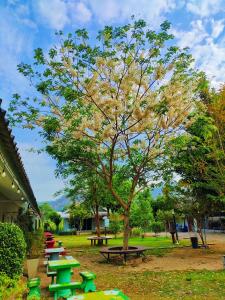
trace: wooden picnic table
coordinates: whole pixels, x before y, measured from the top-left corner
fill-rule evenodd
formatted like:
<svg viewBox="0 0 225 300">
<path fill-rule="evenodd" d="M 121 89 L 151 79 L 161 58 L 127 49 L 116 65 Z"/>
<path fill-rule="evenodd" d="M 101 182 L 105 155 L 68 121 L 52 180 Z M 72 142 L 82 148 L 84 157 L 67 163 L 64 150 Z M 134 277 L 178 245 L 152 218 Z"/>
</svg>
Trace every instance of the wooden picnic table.
<svg viewBox="0 0 225 300">
<path fill-rule="evenodd" d="M 71 281 L 71 269 L 75 267 L 79 267 L 80 265 L 80 263 L 75 259 L 68 259 L 70 260 L 62 259 L 64 260 L 49 261 L 48 266 L 51 271 L 55 271 L 57 272 L 56 279 L 56 283 L 59 284 L 70 283 Z M 70 291 L 71 290 L 65 289 L 58 291 L 59 294 L 58 295 L 59 299 L 61 297 L 67 296 Z"/>
<path fill-rule="evenodd" d="M 67 299 L 68 300 L 129 300 L 129 298 L 124 294 L 120 291 L 116 289 L 112 290 L 110 290 L 95 292 L 88 293 L 72 296 Z"/>
<path fill-rule="evenodd" d="M 66 250 L 62 247 L 58 248 L 49 248 L 45 249 L 45 254 L 48 255 L 49 255 L 49 260 L 51 261 L 55 260 L 59 260 L 59 257 L 60 253 L 64 252 Z"/>
<path fill-rule="evenodd" d="M 105 245 L 109 244 L 108 243 L 108 240 L 113 238 L 109 236 L 99 236 L 101 237 L 96 236 L 92 236 L 87 238 L 87 239 L 91 241 L 91 246 L 96 245 L 96 242 L 98 242 L 98 245 L 103 245 L 104 240 L 105 241 Z"/>
</svg>

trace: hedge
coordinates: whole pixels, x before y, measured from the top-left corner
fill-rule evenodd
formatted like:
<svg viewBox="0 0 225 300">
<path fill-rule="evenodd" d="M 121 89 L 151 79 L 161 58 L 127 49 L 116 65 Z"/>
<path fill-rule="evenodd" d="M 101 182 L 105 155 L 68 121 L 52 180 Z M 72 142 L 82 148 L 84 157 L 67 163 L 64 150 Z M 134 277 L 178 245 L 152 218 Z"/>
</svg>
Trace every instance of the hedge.
<svg viewBox="0 0 225 300">
<path fill-rule="evenodd" d="M 24 299 L 24 294 L 25 294 L 27 290 L 25 282 L 21 280 L 13 279 L 9 277 L 5 274 L 4 273 L 0 273 L 0 299 L 3 300 L 11 300 L 13 299 L 20 300 Z"/>
<path fill-rule="evenodd" d="M 26 244 L 22 230 L 18 226 L 14 224 L 6 223 L 0 223 L 0 268 L 1 272 L 6 274 L 9 278 L 14 278 L 22 274 L 23 268 L 23 263 L 25 258 L 26 252 Z"/>
</svg>

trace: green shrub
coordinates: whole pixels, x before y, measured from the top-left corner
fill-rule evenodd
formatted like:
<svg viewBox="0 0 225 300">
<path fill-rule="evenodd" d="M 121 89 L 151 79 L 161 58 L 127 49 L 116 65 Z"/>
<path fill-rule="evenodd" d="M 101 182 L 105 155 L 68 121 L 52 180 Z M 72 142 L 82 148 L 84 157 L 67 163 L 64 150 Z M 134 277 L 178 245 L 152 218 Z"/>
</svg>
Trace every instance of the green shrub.
<svg viewBox="0 0 225 300">
<path fill-rule="evenodd" d="M 144 232 L 142 228 L 138 227 L 134 227 L 133 229 L 132 227 L 131 236 L 136 237 L 140 237 Z"/>
<path fill-rule="evenodd" d="M 40 257 L 41 254 L 43 249 L 44 241 L 44 234 L 43 229 L 39 228 L 37 231 L 33 232 L 29 232 L 27 235 L 27 236 L 29 243 L 29 247 L 27 250 L 27 254 L 29 258 L 36 258 Z"/>
<path fill-rule="evenodd" d="M 13 299 L 22 300 L 23 298 L 23 296 L 26 291 L 26 285 L 22 280 L 14 279 L 13 279 L 9 277 L 5 274 L 4 273 L 0 273 L 0 299 L 3 300 Z"/>
<path fill-rule="evenodd" d="M 26 252 L 26 245 L 23 233 L 21 229 L 17 225 L 13 224 L 5 223 L 0 223 L 0 268 L 1 272 L 5 273 L 8 277 L 12 278 L 22 274 L 23 267 L 23 263 L 25 258 Z"/>
<path fill-rule="evenodd" d="M 110 217 L 109 228 L 110 232 L 114 234 L 116 239 L 117 234 L 121 231 L 122 224 L 121 220 L 121 216 L 117 213 L 113 213 L 115 214 L 111 214 Z"/>
<path fill-rule="evenodd" d="M 152 231 L 156 234 L 163 231 L 163 223 L 159 221 L 154 221 L 153 223 L 152 221 L 151 227 Z"/>
</svg>

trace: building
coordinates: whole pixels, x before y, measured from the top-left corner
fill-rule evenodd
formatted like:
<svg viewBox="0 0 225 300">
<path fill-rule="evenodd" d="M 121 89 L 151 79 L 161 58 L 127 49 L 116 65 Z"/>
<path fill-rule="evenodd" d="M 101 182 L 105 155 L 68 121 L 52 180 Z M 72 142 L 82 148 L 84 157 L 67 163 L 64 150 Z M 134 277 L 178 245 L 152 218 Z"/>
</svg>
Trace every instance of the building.
<svg viewBox="0 0 225 300">
<path fill-rule="evenodd" d="M 78 230 L 79 228 L 79 220 L 74 220 L 74 224 L 71 224 L 70 220 L 69 219 L 69 213 L 67 212 L 58 212 L 61 216 L 63 220 L 63 226 L 62 231 L 64 232 L 68 232 L 73 230 L 74 229 Z M 83 221 L 82 231 L 95 231 L 96 229 L 96 222 L 95 217 L 94 215 L 89 218 L 85 218 Z M 104 217 L 107 217 L 107 211 L 100 211 L 99 214 L 100 222 L 100 226 L 102 229 L 103 231 L 104 227 Z"/>
<path fill-rule="evenodd" d="M 27 176 L 16 144 L 11 130 L 8 126 L 8 122 L 5 117 L 6 113 L 1 107 L 1 99 L 0 102 L 0 222 L 9 222 L 22 223 L 29 220 L 34 230 L 40 225 L 40 214 L 38 206 Z"/>
</svg>

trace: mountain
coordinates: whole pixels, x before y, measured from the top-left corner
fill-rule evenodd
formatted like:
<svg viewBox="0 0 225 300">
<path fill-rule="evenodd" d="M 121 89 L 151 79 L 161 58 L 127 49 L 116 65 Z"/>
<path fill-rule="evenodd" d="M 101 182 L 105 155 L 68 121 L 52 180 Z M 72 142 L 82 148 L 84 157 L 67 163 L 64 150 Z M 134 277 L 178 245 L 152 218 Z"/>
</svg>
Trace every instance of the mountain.
<svg viewBox="0 0 225 300">
<path fill-rule="evenodd" d="M 64 207 L 70 204 L 70 200 L 64 196 L 62 196 L 54 200 L 50 201 L 44 201 L 47 203 L 52 206 L 53 209 L 57 211 L 63 211 Z M 153 198 L 158 198 L 156 197 L 162 193 L 162 188 L 158 187 L 160 188 L 154 188 L 151 192 Z"/>
<path fill-rule="evenodd" d="M 64 207 L 70 204 L 70 200 L 64 196 L 62 196 L 54 200 L 50 201 L 44 201 L 47 203 L 52 206 L 53 209 L 57 211 L 63 211 Z"/>
</svg>

